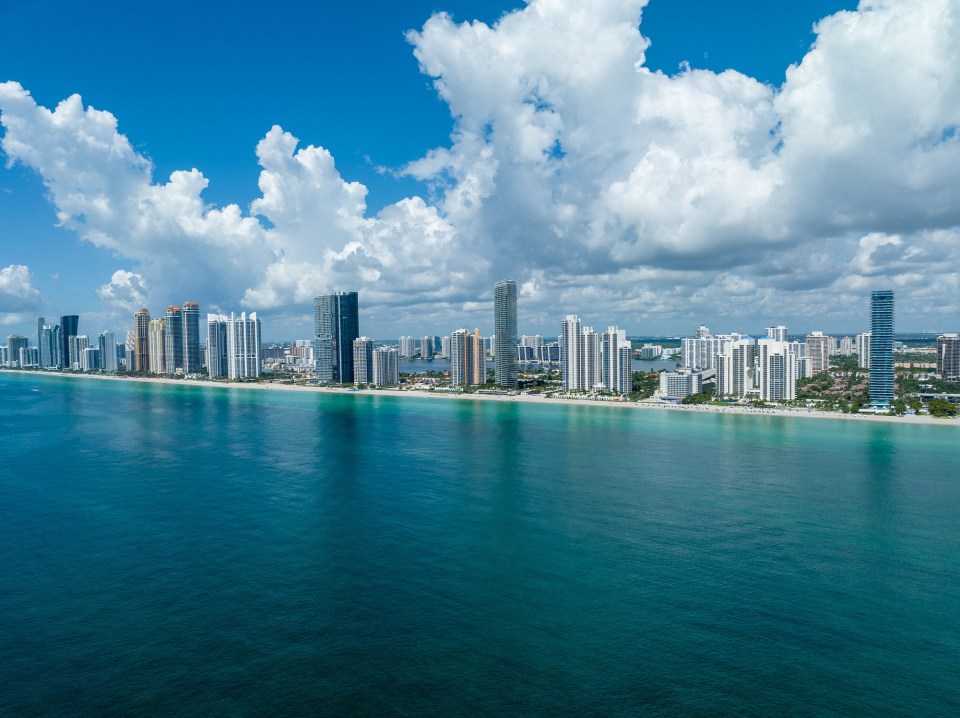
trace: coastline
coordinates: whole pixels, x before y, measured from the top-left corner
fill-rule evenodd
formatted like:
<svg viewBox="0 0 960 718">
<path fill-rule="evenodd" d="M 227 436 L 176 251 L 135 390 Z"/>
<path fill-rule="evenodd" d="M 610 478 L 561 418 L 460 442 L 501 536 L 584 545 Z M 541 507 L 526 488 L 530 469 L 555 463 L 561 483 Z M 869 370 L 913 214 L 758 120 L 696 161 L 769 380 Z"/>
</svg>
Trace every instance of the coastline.
<svg viewBox="0 0 960 718">
<path fill-rule="evenodd" d="M 594 406 L 604 406 L 612 408 L 764 416 L 772 416 L 793 418 L 846 420 L 917 425 L 960 426 L 960 419 L 940 418 L 927 415 L 908 415 L 900 416 L 838 413 L 802 408 L 757 408 L 740 406 L 689 405 L 671 404 L 646 400 L 639 402 L 625 402 L 567 398 L 561 399 L 532 395 L 467 394 L 393 389 L 356 389 L 337 387 L 318 387 L 286 384 L 251 382 L 239 383 L 157 377 L 138 377 L 98 374 L 79 374 L 37 371 L 15 371 L 6 373 L 21 376 L 144 383 L 172 386 L 190 386 L 234 390 L 280 391 L 321 394 L 349 394 L 369 396 L 411 397 L 444 400 L 512 402 L 536 404 Z"/>
</svg>

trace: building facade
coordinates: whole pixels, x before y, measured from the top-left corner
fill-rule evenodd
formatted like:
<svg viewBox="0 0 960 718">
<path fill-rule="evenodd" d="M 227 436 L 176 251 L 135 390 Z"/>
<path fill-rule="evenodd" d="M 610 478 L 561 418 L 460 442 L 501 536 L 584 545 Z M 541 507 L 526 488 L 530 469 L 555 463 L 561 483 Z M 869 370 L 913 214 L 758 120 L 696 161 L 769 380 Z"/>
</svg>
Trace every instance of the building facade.
<svg viewBox="0 0 960 718">
<path fill-rule="evenodd" d="M 871 292 L 871 332 L 869 396 L 871 405 L 877 407 L 886 407 L 893 401 L 895 390 L 893 352 L 895 312 L 894 293 L 891 289 Z"/>
<path fill-rule="evenodd" d="M 385 347 L 380 347 L 373 350 L 373 385 L 379 388 L 381 387 L 396 386 L 399 384 L 399 378 L 398 363 L 399 353 L 397 349 Z"/>
<path fill-rule="evenodd" d="M 517 353 L 516 349 L 518 333 L 517 328 L 517 286 L 513 280 L 500 280 L 494 286 L 494 336 L 496 349 L 495 360 L 495 384 L 507 388 L 516 388 L 518 384 Z"/>
<path fill-rule="evenodd" d="M 69 356 L 69 338 L 78 334 L 79 315 L 65 315 L 60 317 L 60 368 L 72 368 Z"/>
<path fill-rule="evenodd" d="M 358 337 L 352 343 L 353 357 L 354 385 L 365 385 L 373 382 L 373 340 L 368 337 Z"/>
<path fill-rule="evenodd" d="M 806 337 L 806 354 L 810 361 L 810 371 L 814 374 L 825 372 L 829 370 L 830 343 L 831 337 L 826 336 L 820 331 L 814 331 Z"/>
<path fill-rule="evenodd" d="M 184 353 L 183 330 L 183 313 L 180 306 L 168 306 L 164 316 L 164 365 L 166 374 L 175 374 L 178 370 L 182 371 Z"/>
<path fill-rule="evenodd" d="M 182 334 L 183 350 L 182 368 L 185 374 L 195 374 L 201 370 L 200 327 L 200 308 L 197 302 L 184 302 L 182 309 L 183 327 Z"/>
<path fill-rule="evenodd" d="M 619 394 L 629 393 L 632 389 L 632 344 L 626 337 L 625 330 L 612 326 L 602 335 L 601 355 L 602 359 L 602 383 L 605 390 Z"/>
<path fill-rule="evenodd" d="M 960 381 L 960 334 L 954 333 L 940 335 L 937 339 L 937 371 L 945 381 Z"/>
<path fill-rule="evenodd" d="M 314 301 L 315 319 L 315 355 L 317 380 L 320 382 L 341 384 L 354 382 L 353 351 L 353 341 L 359 337 L 359 308 L 357 292 L 342 292 L 317 296 Z"/>
</svg>

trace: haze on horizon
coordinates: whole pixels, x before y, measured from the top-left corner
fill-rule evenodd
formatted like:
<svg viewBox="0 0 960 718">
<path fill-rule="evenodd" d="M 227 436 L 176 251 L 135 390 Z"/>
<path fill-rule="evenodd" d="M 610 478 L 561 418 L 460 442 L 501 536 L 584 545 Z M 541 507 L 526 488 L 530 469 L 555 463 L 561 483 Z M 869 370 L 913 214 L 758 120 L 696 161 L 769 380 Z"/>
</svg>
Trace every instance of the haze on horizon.
<svg viewBox="0 0 960 718">
<path fill-rule="evenodd" d="M 97 9 L 76 29 L 46 4 L 0 8 L 6 26 L 23 30 L 0 58 L 9 76 L 0 85 L 0 143 L 6 168 L 0 171 L 0 325 L 32 337 L 37 315 L 81 314 L 87 331 L 126 330 L 134 310 L 198 300 L 202 311 L 258 311 L 266 340 L 309 337 L 313 295 L 329 291 L 359 291 L 362 333 L 375 337 L 445 333 L 462 326 L 491 330 L 493 283 L 504 276 L 518 281 L 521 332 L 556 336 L 563 315 L 574 312 L 598 327 L 616 323 L 632 335 L 688 335 L 702 322 L 716 331 L 746 331 L 784 322 L 792 333 L 866 330 L 870 290 L 897 290 L 897 331 L 956 331 L 960 326 L 960 48 L 960 0 L 814 2 L 815 18 L 753 2 L 693 3 L 635 0 L 534 0 L 527 5 L 450 2 L 455 14 L 429 13 L 429 3 L 360 18 L 344 10 L 314 10 L 313 23 L 286 17 L 220 19 L 215 13 L 179 23 L 188 6 L 176 4 L 161 17 L 123 15 L 118 5 Z M 117 33 L 97 12 L 155 27 L 159 40 L 139 33 L 101 51 L 84 50 L 69 70 L 70 54 L 99 33 Z M 753 54 L 729 55 L 744 24 Z M 52 41 L 34 50 L 28 44 L 43 31 Z"/>
</svg>

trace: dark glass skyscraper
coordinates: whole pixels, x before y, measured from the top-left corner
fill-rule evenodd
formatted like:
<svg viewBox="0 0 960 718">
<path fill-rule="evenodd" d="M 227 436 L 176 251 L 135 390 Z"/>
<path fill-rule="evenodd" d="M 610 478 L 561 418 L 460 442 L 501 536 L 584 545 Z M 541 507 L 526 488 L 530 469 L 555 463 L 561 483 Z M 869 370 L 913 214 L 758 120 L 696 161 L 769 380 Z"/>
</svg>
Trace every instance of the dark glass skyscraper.
<svg viewBox="0 0 960 718">
<path fill-rule="evenodd" d="M 78 315 L 66 315 L 60 317 L 60 364 L 61 368 L 69 368 L 69 358 L 70 354 L 69 350 L 71 337 L 77 336 L 79 319 Z"/>
<path fill-rule="evenodd" d="M 195 302 L 185 302 L 182 309 L 183 323 L 183 361 L 182 368 L 187 375 L 199 372 L 201 368 L 199 313 L 199 304 Z"/>
<path fill-rule="evenodd" d="M 894 293 L 891 289 L 871 292 L 871 327 L 869 396 L 871 406 L 887 406 L 893 401 L 895 394 L 893 356 L 894 328 Z"/>
<path fill-rule="evenodd" d="M 358 292 L 344 292 L 332 294 L 321 295 L 315 298 L 315 353 L 317 380 L 321 382 L 336 383 L 354 383 L 353 341 L 359 337 Z"/>
<path fill-rule="evenodd" d="M 517 288 L 514 280 L 501 280 L 496 283 L 494 290 L 495 381 L 497 385 L 509 388 L 518 387 L 517 368 Z"/>
<path fill-rule="evenodd" d="M 175 374 L 177 369 L 183 369 L 183 314 L 180 306 L 169 306 L 164 316 L 164 365 L 166 374 Z"/>
</svg>

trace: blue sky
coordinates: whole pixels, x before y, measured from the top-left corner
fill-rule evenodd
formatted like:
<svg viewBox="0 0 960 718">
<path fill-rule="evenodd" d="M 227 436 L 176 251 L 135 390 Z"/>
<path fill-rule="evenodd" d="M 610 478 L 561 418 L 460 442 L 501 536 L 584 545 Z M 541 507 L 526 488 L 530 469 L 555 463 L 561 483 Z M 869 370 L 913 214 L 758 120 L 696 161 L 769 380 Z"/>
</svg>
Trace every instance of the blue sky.
<svg viewBox="0 0 960 718">
<path fill-rule="evenodd" d="M 0 103 L 2 119 L 24 118 L 16 137 L 5 127 L 0 189 L 0 304 L 0 317 L 10 331 L 29 331 L 35 315 L 79 312 L 100 328 L 123 330 L 138 300 L 157 313 L 167 304 L 197 299 L 208 309 L 261 311 L 268 339 L 308 336 L 310 292 L 359 288 L 372 335 L 440 333 L 489 321 L 489 285 L 506 272 L 522 283 L 520 331 L 554 333 L 563 314 L 576 311 L 595 324 L 616 323 L 637 334 L 689 332 L 702 321 L 720 329 L 754 331 L 772 321 L 797 329 L 862 330 L 870 287 L 898 288 L 901 329 L 956 329 L 956 301 L 931 307 L 929 291 L 956 289 L 956 272 L 928 272 L 957 247 L 954 215 L 937 209 L 953 195 L 926 206 L 930 183 L 914 198 L 893 180 L 882 185 L 862 143 L 824 168 L 813 138 L 788 129 L 810 115 L 836 122 L 836 136 L 871 119 L 849 120 L 866 102 L 851 96 L 851 109 L 835 107 L 845 81 L 868 98 L 891 83 L 884 76 L 858 77 L 850 66 L 891 67 L 909 87 L 912 68 L 899 69 L 904 46 L 913 41 L 936 61 L 941 39 L 922 16 L 895 36 L 890 29 L 908 4 L 888 2 L 858 23 L 849 12 L 789 83 L 786 69 L 805 60 L 815 39 L 812 24 L 857 3 L 666 2 L 510 3 L 290 4 L 282 8 L 232 3 L 80 4 L 0 1 L 0 80 L 17 82 L 33 101 L 19 108 Z M 179 209 L 193 191 L 176 192 L 150 220 L 115 216 L 98 222 L 82 205 L 97 192 L 83 183 L 96 173 L 112 184 L 97 189 L 114 208 L 151 184 L 106 170 L 110 157 L 72 156 L 68 150 L 87 129 L 60 122 L 57 139 L 39 125 L 33 106 L 51 109 L 75 93 L 89 107 L 112 113 L 133 154 L 152 162 L 152 184 L 162 185 L 174 171 L 197 169 L 207 181 L 199 214 L 234 204 L 258 225 L 199 227 Z M 928 96 L 902 97 L 904 115 L 916 101 L 942 108 L 924 127 L 882 126 L 890 107 L 877 106 L 875 131 L 889 132 L 890 165 L 916 166 L 907 153 L 920 136 L 943 137 L 920 162 L 944 173 L 928 182 L 950 182 L 949 158 L 956 153 L 956 75 L 947 71 Z M 263 166 L 254 150 L 275 124 L 295 139 L 327 150 L 336 167 L 252 211 Z M 507 167 L 531 132 L 554 134 L 539 166 Z M 632 104 L 616 103 L 621 87 L 611 80 L 609 94 L 591 94 L 614 75 L 627 96 L 635 89 L 627 75 L 639 50 L 647 77 Z M 587 110 L 610 98 L 609 116 L 637 129 L 611 138 Z M 812 220 L 809 208 L 846 193 L 829 188 L 834 180 L 841 187 L 870 185 Z M 956 2 L 929 0 L 913 14 L 954 19 Z M 610 30 L 624 51 L 591 65 L 604 48 L 590 39 Z M 806 102 L 824 84 L 835 87 L 830 112 Z M 278 264 L 273 274 L 237 269 L 252 256 Z M 209 271 L 184 282 L 197 264 L 238 277 L 207 282 Z M 318 203 L 318 211 L 291 216 L 294 193 L 298 203 Z M 674 208 L 668 203 L 702 180 L 703 188 Z M 537 177 L 545 182 L 540 194 L 518 197 Z M 643 167 L 670 177 L 647 187 Z M 673 189 L 645 207 L 651 186 Z M 534 101 L 502 89 L 520 82 Z M 282 185 L 287 177 L 280 159 L 270 175 Z M 55 226 L 72 191 L 71 218 Z M 243 237 L 220 247 L 217 232 Z M 782 127 L 787 149 L 781 162 L 777 141 Z M 453 21 L 424 24 L 441 11 Z M 237 255 L 220 267 L 216 258 L 231 250 Z M 518 65 L 495 65 L 516 52 Z M 726 194 L 742 185 L 747 199 Z M 773 201 L 782 186 L 791 196 Z"/>
</svg>

